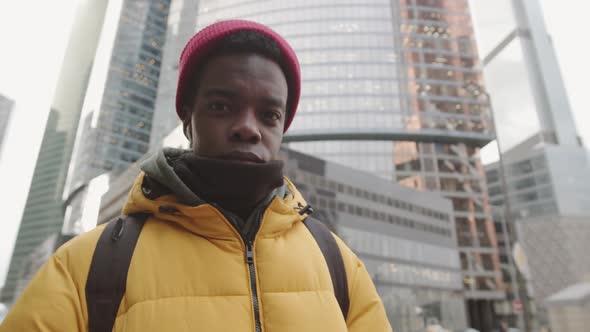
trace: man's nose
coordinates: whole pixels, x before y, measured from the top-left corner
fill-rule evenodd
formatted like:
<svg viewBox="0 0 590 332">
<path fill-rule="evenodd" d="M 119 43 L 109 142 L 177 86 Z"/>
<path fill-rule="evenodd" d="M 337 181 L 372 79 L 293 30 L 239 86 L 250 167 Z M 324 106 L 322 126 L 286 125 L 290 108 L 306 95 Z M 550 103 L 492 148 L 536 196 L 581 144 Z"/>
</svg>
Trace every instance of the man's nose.
<svg viewBox="0 0 590 332">
<path fill-rule="evenodd" d="M 259 124 L 257 118 L 256 113 L 254 109 L 245 109 L 240 112 L 231 130 L 231 138 L 252 143 L 258 143 L 261 139 L 261 134 L 259 128 Z"/>
</svg>

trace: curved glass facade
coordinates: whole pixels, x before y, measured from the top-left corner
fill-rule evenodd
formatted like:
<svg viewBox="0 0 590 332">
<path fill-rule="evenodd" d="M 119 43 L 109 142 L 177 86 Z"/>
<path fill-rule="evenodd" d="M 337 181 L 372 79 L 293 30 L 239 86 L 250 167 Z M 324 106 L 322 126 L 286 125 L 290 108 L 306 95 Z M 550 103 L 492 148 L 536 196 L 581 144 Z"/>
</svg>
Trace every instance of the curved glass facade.
<svg viewBox="0 0 590 332">
<path fill-rule="evenodd" d="M 200 1 L 198 28 L 205 26 L 219 19 L 234 18 L 250 19 L 269 25 L 287 39 L 296 51 L 302 67 L 302 94 L 297 116 L 290 129 L 289 133 L 299 133 L 311 130 L 333 131 L 342 133 L 365 132 L 375 128 L 391 128 L 404 129 L 409 117 L 409 110 L 403 106 L 404 85 L 400 84 L 404 77 L 396 45 L 397 28 L 392 22 L 393 11 L 389 0 L 366 1 L 360 0 L 337 1 L 333 0 L 312 1 L 308 0 L 294 2 L 280 1 L 267 2 L 261 1 L 206 1 Z M 369 142 L 351 141 L 344 144 L 338 141 L 289 143 L 290 148 L 321 156 L 328 160 L 367 170 L 391 178 L 393 173 L 392 163 L 393 151 L 391 142 Z"/>
</svg>

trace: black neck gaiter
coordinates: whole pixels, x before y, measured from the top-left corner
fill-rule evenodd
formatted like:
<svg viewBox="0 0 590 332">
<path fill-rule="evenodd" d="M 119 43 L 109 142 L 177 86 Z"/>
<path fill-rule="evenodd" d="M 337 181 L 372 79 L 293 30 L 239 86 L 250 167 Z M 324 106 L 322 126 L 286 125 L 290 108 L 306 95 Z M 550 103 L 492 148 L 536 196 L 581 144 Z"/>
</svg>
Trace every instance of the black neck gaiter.
<svg viewBox="0 0 590 332">
<path fill-rule="evenodd" d="M 171 166 L 182 181 L 198 196 L 206 202 L 215 203 L 225 209 L 236 214 L 245 221 L 259 203 L 267 197 L 276 188 L 283 185 L 283 162 L 279 160 L 258 164 L 206 158 L 195 156 L 192 152 L 184 154 L 177 159 L 171 161 Z"/>
</svg>

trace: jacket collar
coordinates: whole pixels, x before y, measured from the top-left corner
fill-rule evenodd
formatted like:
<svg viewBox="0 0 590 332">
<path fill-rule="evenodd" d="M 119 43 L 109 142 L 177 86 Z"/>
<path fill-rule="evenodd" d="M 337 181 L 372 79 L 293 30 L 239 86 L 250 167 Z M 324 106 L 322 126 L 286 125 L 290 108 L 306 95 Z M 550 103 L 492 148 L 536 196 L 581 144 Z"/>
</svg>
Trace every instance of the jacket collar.
<svg viewBox="0 0 590 332">
<path fill-rule="evenodd" d="M 172 193 L 153 199 L 147 198 L 142 189 L 145 174 L 143 171 L 136 180 L 130 192 L 126 203 L 123 209 L 123 214 L 146 212 L 154 216 L 159 221 L 176 224 L 191 232 L 207 238 L 226 239 L 236 239 L 240 237 L 239 233 L 226 218 L 220 210 L 210 204 L 203 202 L 197 205 L 189 205 L 182 202 Z M 285 177 L 286 193 L 283 197 L 275 195 L 263 212 L 261 226 L 256 237 L 274 237 L 279 235 L 305 219 L 306 215 L 299 214 L 301 207 L 308 205 L 290 180 Z"/>
</svg>

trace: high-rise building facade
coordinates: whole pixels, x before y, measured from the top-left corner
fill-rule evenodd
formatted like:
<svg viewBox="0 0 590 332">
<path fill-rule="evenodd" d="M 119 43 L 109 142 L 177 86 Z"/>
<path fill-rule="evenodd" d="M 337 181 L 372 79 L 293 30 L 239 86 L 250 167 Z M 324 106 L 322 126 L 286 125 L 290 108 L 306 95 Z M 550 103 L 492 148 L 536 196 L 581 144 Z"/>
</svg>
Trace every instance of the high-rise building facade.
<svg viewBox="0 0 590 332">
<path fill-rule="evenodd" d="M 14 106 L 14 102 L 10 99 L 0 94 L 0 159 L 2 155 L 3 143 L 4 143 L 8 125 L 12 112 Z"/>
<path fill-rule="evenodd" d="M 106 10 L 106 1 L 85 0 L 79 2 L 57 83 L 39 152 L 10 263 L 4 289 L 0 297 L 0 302 L 12 302 L 18 282 L 25 273 L 23 263 L 33 250 L 51 235 L 61 231 L 64 217 L 62 195 L 73 148 L 82 104 L 86 91 L 87 84 L 102 28 Z"/>
<path fill-rule="evenodd" d="M 175 105 L 176 89 L 176 85 L 178 78 L 178 66 L 180 55 L 185 44 L 195 32 L 199 0 L 171 0 L 168 21 L 166 42 L 163 49 L 161 71 L 156 103 L 156 107 L 154 112 L 150 142 L 150 147 L 154 150 L 161 146 L 164 139 L 170 133 L 180 124 L 180 120 L 175 116 L 176 112 Z"/>
<path fill-rule="evenodd" d="M 1 300 L 3 302 L 12 302 L 19 294 L 17 287 L 26 273 L 25 259 L 49 236 L 61 229 L 63 222 L 63 207 L 61 203 L 61 192 L 55 192 L 59 186 L 58 179 L 59 170 L 65 156 L 64 151 L 66 140 L 66 132 L 56 131 L 59 113 L 51 109 L 33 175 L 32 180 L 16 240 Z"/>
<path fill-rule="evenodd" d="M 518 284 L 523 278 L 519 275 L 507 285 L 509 290 L 519 287 L 522 301 L 524 305 L 525 330 L 548 324 L 544 306 L 544 298 L 576 282 L 581 282 L 588 267 L 574 254 L 584 252 L 584 245 L 582 240 L 587 233 L 582 221 L 590 216 L 590 166 L 587 152 L 581 144 L 551 37 L 545 25 L 540 0 L 510 0 L 505 2 L 512 7 L 513 20 L 501 30 L 506 36 L 497 35 L 497 20 L 489 18 L 511 12 L 505 7 L 502 12 L 490 10 L 493 5 L 482 6 L 482 16 L 491 16 L 481 21 L 491 22 L 490 27 L 480 26 L 479 31 L 486 30 L 489 35 L 496 35 L 493 39 L 494 43 L 484 60 L 488 85 L 493 97 L 498 138 L 502 154 L 500 160 L 486 166 L 490 202 L 501 211 L 496 219 L 497 223 L 506 223 L 507 241 L 501 241 L 501 252 L 511 253 L 511 248 L 522 248 L 529 264 L 526 288 L 533 292 L 523 292 L 523 286 Z M 508 263 L 507 256 L 501 255 L 503 266 Z M 531 295 L 534 300 L 527 309 L 527 300 Z M 513 298 L 514 292 L 508 291 L 507 298 Z M 498 239 L 502 238 L 503 234 L 498 233 Z"/>
<path fill-rule="evenodd" d="M 529 274 L 527 277 L 531 292 L 520 292 L 520 298 L 525 301 L 532 297 L 536 310 L 529 313 L 535 316 L 532 324 L 548 325 L 545 302 L 546 298 L 564 288 L 585 280 L 590 274 L 590 262 L 583 253 L 590 250 L 587 239 L 590 235 L 590 226 L 587 221 L 590 216 L 590 164 L 588 152 L 584 148 L 573 145 L 559 145 L 554 132 L 543 132 L 535 135 L 502 154 L 502 169 L 499 161 L 485 166 L 491 204 L 497 206 L 502 211 L 496 219 L 498 223 L 507 218 L 507 241 L 499 241 L 502 247 L 501 252 L 517 245 L 523 248 L 527 258 Z M 522 290 L 522 285 L 514 285 L 520 279 L 510 280 L 510 288 L 520 287 Z M 525 309 L 532 308 L 534 304 L 525 302 Z M 507 186 L 504 190 L 502 176 Z"/>
<path fill-rule="evenodd" d="M 166 29 L 170 0 L 110 0 L 108 6 L 106 19 L 93 66 L 79 124 L 73 158 L 69 169 L 64 198 L 67 202 L 64 233 L 78 233 L 81 229 L 81 212 L 85 194 L 85 188 L 92 178 L 108 172 L 120 173 L 148 151 L 162 58 L 162 51 L 166 35 Z"/>
<path fill-rule="evenodd" d="M 88 183 L 96 176 L 109 171 L 120 172 L 148 151 L 152 118 L 159 76 L 162 49 L 165 37 L 169 0 L 122 0 L 100 1 L 86 0 L 81 2 L 71 34 L 34 174 L 2 297 L 3 301 L 12 301 L 15 295 L 15 288 L 22 276 L 31 272 L 23 273 L 22 260 L 28 256 L 32 250 L 52 235 L 62 231 L 66 234 L 77 234 L 82 230 L 81 213 Z"/>
<path fill-rule="evenodd" d="M 511 0 L 518 31 L 522 37 L 520 39 L 525 59 L 529 81 L 535 101 L 536 110 L 540 125 L 540 131 L 553 134 L 558 145 L 581 146 L 581 141 L 577 132 L 566 89 L 561 74 L 556 54 L 550 37 L 545 26 L 540 0 Z"/>
<path fill-rule="evenodd" d="M 507 187 L 511 220 L 516 221 L 520 219 L 542 216 L 554 216 L 558 215 L 574 217 L 581 217 L 590 216 L 590 164 L 588 152 L 583 147 L 565 146 L 549 143 L 556 138 L 549 133 L 539 133 L 511 149 L 503 153 L 503 174 Z M 491 205 L 503 206 L 505 202 L 499 162 L 495 162 L 485 166 L 488 183 L 488 187 Z"/>
<path fill-rule="evenodd" d="M 255 20 L 268 25 L 285 37 L 294 48 L 301 62 L 302 74 L 302 94 L 297 116 L 285 139 L 290 148 L 369 172 L 417 189 L 439 192 L 453 201 L 463 275 L 463 282 L 471 325 L 486 332 L 494 323 L 493 300 L 504 296 L 493 222 L 487 196 L 484 172 L 479 157 L 479 149 L 492 139 L 488 107 L 467 0 L 349 0 L 345 1 L 323 0 L 287 2 L 200 0 L 196 30 L 221 19 L 238 18 Z"/>
</svg>

